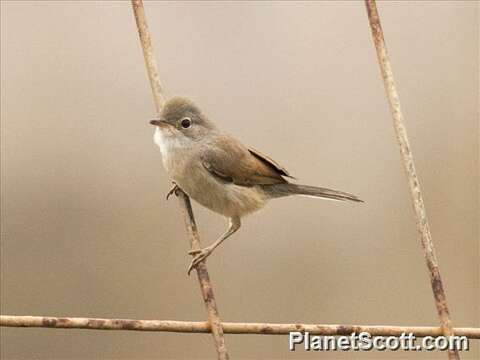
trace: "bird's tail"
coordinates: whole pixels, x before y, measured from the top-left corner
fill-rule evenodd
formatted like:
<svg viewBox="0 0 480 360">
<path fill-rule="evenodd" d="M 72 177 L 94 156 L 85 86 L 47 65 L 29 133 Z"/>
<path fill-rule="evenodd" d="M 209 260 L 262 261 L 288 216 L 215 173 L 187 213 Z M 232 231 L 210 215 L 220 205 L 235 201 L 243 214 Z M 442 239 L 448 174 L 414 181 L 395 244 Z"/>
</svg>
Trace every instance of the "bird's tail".
<svg viewBox="0 0 480 360">
<path fill-rule="evenodd" d="M 294 195 L 299 195 L 315 197 L 328 199 L 341 201 L 345 201 L 364 202 L 356 196 L 348 193 L 320 187 L 305 185 L 300 185 L 289 183 L 280 183 L 282 184 L 263 185 L 261 186 L 264 191 L 272 198 L 276 198 Z"/>
</svg>

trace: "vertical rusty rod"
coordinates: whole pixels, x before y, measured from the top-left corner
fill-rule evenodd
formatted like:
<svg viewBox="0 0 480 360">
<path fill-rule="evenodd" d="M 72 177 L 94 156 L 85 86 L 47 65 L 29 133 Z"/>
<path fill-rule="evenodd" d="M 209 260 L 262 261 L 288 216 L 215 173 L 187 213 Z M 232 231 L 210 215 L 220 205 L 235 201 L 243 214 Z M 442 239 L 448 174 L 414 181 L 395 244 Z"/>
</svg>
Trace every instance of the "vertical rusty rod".
<svg viewBox="0 0 480 360">
<path fill-rule="evenodd" d="M 132 6 L 137 26 L 146 66 L 156 109 L 159 116 L 165 101 L 154 55 L 142 0 L 132 0 Z M 230 358 L 225 344 L 223 329 L 218 312 L 211 282 L 209 276 L 205 262 L 203 261 L 197 265 L 196 270 L 202 295 L 208 315 L 208 322 L 215 344 L 219 360 L 226 360 Z M 178 191 L 179 203 L 183 213 L 187 232 L 190 238 L 191 249 L 196 249 L 200 248 L 200 239 L 194 217 L 189 197 L 181 191 Z"/>
<path fill-rule="evenodd" d="M 366 7 L 374 44 L 376 49 L 378 61 L 380 67 L 393 120 L 393 124 L 401 154 L 403 164 L 408 180 L 411 196 L 416 217 L 417 228 L 421 238 L 421 242 L 428 269 L 436 306 L 442 330 L 445 336 L 453 336 L 453 329 L 448 308 L 444 287 L 442 282 L 427 218 L 426 211 L 421 191 L 414 164 L 413 155 L 409 143 L 401 109 L 399 97 L 394 80 L 393 74 L 387 51 L 375 0 L 365 0 Z M 459 355 L 457 350 L 450 350 L 448 353 L 448 359 L 459 359 Z"/>
<path fill-rule="evenodd" d="M 229 359 L 228 352 L 225 343 L 223 328 L 219 316 L 211 282 L 209 276 L 205 262 L 203 260 L 195 267 L 197 274 L 203 299 L 208 313 L 208 320 L 215 343 L 218 355 L 218 359 L 223 360 Z M 181 190 L 178 195 L 181 208 L 184 214 L 185 225 L 190 238 L 191 249 L 200 249 L 200 240 L 196 223 L 194 218 L 193 211 L 189 197 Z"/>
</svg>

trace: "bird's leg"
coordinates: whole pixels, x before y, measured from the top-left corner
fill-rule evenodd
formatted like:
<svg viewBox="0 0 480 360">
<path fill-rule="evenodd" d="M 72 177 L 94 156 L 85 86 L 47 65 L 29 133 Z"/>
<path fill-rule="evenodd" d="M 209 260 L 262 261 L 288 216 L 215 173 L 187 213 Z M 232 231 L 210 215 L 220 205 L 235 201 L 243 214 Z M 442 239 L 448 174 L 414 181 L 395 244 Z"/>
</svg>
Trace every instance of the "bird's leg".
<svg viewBox="0 0 480 360">
<path fill-rule="evenodd" d="M 168 192 L 166 196 L 166 199 L 167 201 L 172 194 L 178 195 L 178 190 L 180 190 L 180 189 L 177 184 L 173 181 L 172 182 L 173 186 Z"/>
<path fill-rule="evenodd" d="M 192 250 L 187 253 L 190 255 L 195 255 L 188 269 L 188 274 L 202 261 L 206 259 L 214 250 L 217 247 L 224 241 L 233 234 L 240 228 L 241 224 L 240 217 L 233 217 L 229 219 L 229 228 L 219 239 L 209 246 L 205 247 L 206 248 Z"/>
</svg>

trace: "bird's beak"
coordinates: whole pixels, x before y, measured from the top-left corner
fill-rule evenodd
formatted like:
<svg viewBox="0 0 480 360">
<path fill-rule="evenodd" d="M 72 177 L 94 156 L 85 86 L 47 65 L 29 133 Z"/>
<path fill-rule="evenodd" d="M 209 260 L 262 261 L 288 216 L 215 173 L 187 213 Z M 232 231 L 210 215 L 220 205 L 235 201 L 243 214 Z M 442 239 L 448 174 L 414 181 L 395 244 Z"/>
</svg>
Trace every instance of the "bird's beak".
<svg viewBox="0 0 480 360">
<path fill-rule="evenodd" d="M 151 124 L 155 126 L 164 127 L 166 127 L 170 125 L 169 123 L 163 120 L 155 119 L 153 120 L 151 120 L 150 123 Z"/>
</svg>

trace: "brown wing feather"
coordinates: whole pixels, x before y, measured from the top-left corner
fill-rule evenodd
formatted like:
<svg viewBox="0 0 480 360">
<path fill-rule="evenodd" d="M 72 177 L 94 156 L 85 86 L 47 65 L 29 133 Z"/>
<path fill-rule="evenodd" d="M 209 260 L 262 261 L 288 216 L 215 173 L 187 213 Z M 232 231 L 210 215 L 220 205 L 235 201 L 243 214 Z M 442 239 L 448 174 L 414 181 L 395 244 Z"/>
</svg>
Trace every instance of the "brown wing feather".
<svg viewBox="0 0 480 360">
<path fill-rule="evenodd" d="M 260 160 L 267 164 L 268 166 L 272 167 L 276 170 L 283 176 L 289 177 L 295 179 L 293 176 L 291 176 L 287 170 L 273 159 L 263 154 L 259 151 L 255 149 L 250 147 L 248 150 L 249 152 Z"/>
<path fill-rule="evenodd" d="M 260 156 L 253 153 L 237 140 L 227 135 L 219 135 L 205 146 L 201 154 L 202 163 L 205 169 L 220 180 L 244 186 L 275 184 L 288 182 L 281 176 L 288 176 L 286 171 L 280 170 L 274 165 Z"/>
</svg>

